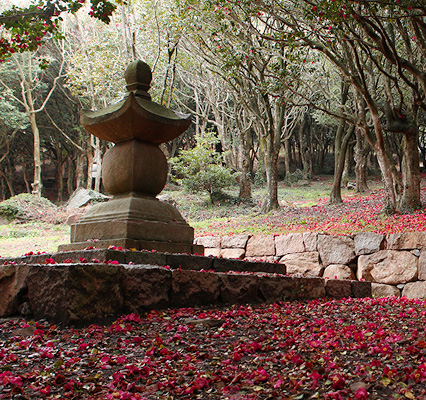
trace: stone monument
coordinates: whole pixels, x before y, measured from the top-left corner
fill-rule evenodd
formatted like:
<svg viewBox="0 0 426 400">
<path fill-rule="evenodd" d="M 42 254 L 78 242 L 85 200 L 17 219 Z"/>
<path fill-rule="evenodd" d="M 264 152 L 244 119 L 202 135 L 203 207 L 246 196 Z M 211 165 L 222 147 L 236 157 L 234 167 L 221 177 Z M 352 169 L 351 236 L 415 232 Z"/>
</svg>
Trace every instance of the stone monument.
<svg viewBox="0 0 426 400">
<path fill-rule="evenodd" d="M 93 206 L 84 217 L 71 226 L 71 244 L 58 246 L 60 251 L 77 250 L 89 247 L 104 248 L 112 246 L 140 250 L 156 250 L 161 252 L 203 254 L 203 246 L 193 245 L 194 234 L 193 228 L 188 225 L 175 207 L 156 198 L 166 184 L 168 169 L 166 158 L 159 145 L 176 138 L 184 132 L 191 124 L 190 116 L 172 111 L 152 101 L 148 92 L 152 78 L 151 68 L 143 61 L 135 61 L 128 66 L 124 75 L 128 92 L 124 99 L 115 104 L 98 111 L 82 111 L 81 122 L 86 130 L 100 138 L 116 144 L 105 153 L 102 165 L 102 178 L 104 187 L 113 197 L 110 201 Z"/>
</svg>

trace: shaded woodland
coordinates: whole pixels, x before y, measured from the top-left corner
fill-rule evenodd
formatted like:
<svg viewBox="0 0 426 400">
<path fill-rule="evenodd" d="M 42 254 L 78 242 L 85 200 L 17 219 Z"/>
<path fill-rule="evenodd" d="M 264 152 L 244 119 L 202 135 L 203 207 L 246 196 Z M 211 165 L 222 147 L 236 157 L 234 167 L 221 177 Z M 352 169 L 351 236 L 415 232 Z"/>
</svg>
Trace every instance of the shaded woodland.
<svg viewBox="0 0 426 400">
<path fill-rule="evenodd" d="M 90 136 L 78 123 L 81 108 L 99 109 L 118 100 L 125 94 L 123 73 L 129 62 L 140 58 L 152 66 L 154 78 L 150 92 L 154 101 L 176 110 L 193 115 L 194 124 L 183 136 L 162 148 L 169 158 L 194 147 L 198 139 L 211 131 L 218 140 L 215 148 L 222 156 L 222 164 L 235 174 L 242 200 L 251 200 L 251 186 L 265 184 L 268 190 L 262 208 L 266 212 L 279 206 L 277 181 L 290 185 L 300 180 L 307 181 L 318 174 L 334 174 L 334 184 L 330 196 L 330 203 L 341 203 L 341 187 L 350 181 L 358 192 L 368 191 L 367 176 L 381 176 L 387 195 L 388 211 L 420 208 L 420 173 L 426 162 L 426 128 L 425 121 L 426 9 L 422 1 L 396 3 L 340 0 L 329 4 L 325 1 L 252 1 L 217 0 L 213 1 L 169 0 L 149 5 L 142 0 L 118 5 L 107 24 L 90 16 L 84 8 L 75 13 L 61 13 L 60 36 L 48 31 L 36 46 L 3 51 L 4 59 L 0 66 L 0 200 L 24 192 L 31 192 L 62 203 L 79 187 L 102 190 L 101 171 L 102 156 L 110 145 Z M 6 24 L 1 29 L 2 38 L 15 45 L 23 42 L 28 35 L 17 40 L 18 33 Z M 19 16 L 19 9 L 8 15 L 10 4 L 5 3 L 1 21 Z"/>
</svg>

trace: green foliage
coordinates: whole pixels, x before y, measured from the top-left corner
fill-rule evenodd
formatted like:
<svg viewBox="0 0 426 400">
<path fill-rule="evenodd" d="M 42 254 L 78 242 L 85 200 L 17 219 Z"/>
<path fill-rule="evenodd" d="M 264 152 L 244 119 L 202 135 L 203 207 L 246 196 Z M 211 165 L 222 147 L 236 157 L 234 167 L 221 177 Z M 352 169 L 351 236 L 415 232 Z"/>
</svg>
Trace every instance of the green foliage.
<svg viewBox="0 0 426 400">
<path fill-rule="evenodd" d="M 217 151 L 216 147 L 220 140 L 215 136 L 214 132 L 205 132 L 204 136 L 196 135 L 196 145 L 193 149 L 181 151 L 179 156 L 170 160 L 173 170 L 183 178 L 175 178 L 175 180 L 183 185 L 189 192 L 198 192 L 207 191 L 213 203 L 214 201 L 213 193 L 218 192 L 233 185 L 235 181 L 235 174 L 223 164 L 224 154 Z"/>
<path fill-rule="evenodd" d="M 302 4 L 305 3 L 304 12 L 306 18 L 311 20 L 318 19 L 318 16 L 328 19 L 329 21 L 340 22 L 349 18 L 357 19 L 363 14 L 367 16 L 376 15 L 382 12 L 385 12 L 386 17 L 390 19 L 405 16 L 410 12 L 421 11 L 424 6 L 424 0 L 382 0 L 378 1 L 364 0 L 353 1 L 351 0 L 319 0 L 311 1 L 303 0 Z"/>
<path fill-rule="evenodd" d="M 5 29 L 1 31 L 0 42 L 0 61 L 10 57 L 10 55 L 17 52 L 34 51 L 44 42 L 44 38 L 51 36 L 58 39 L 63 37 L 58 23 L 62 20 L 61 13 L 75 13 L 85 5 L 85 0 L 66 0 L 62 1 L 50 0 L 39 0 L 31 2 L 27 7 L 19 7 L 14 5 L 0 14 L 0 26 Z M 122 4 L 122 0 L 90 0 L 90 8 L 89 15 L 105 23 L 109 23 L 112 14 L 115 10 L 118 4 Z"/>
<path fill-rule="evenodd" d="M 48 212 L 52 212 L 58 208 L 47 199 L 42 197 L 41 198 L 31 194 L 22 193 L 0 203 L 0 214 L 8 220 L 11 221 L 15 219 L 26 220 L 33 220 L 41 217 Z"/>
<path fill-rule="evenodd" d="M 170 108 L 177 109 L 170 86 L 178 85 L 178 80 L 174 79 L 172 71 L 178 60 L 189 60 L 188 56 L 178 50 L 178 44 L 184 29 L 175 16 L 176 11 L 173 7 L 174 0 L 163 0 L 152 3 L 148 2 L 129 2 L 113 14 L 114 23 L 107 25 L 86 14 L 79 13 L 76 18 L 64 18 L 64 34 L 67 38 L 65 58 L 67 62 L 66 85 L 74 95 L 78 97 L 84 108 L 93 109 L 99 109 L 118 101 L 126 94 L 125 85 L 123 74 L 129 62 L 133 60 L 132 55 L 134 50 L 139 57 L 149 64 L 153 70 L 153 78 L 149 92 L 153 101 L 163 104 Z M 81 36 L 80 30 L 84 30 L 85 35 Z M 118 36 L 124 39 L 117 41 Z M 188 67 L 193 72 L 193 66 Z M 126 26 L 126 32 L 122 29 Z"/>
<path fill-rule="evenodd" d="M 303 173 L 300 169 L 297 169 L 295 172 L 286 174 L 285 178 L 284 179 L 284 183 L 287 185 L 291 185 L 298 182 L 300 180 L 302 180 L 306 178 Z"/>
<path fill-rule="evenodd" d="M 10 239 L 27 238 L 40 236 L 40 226 L 36 229 L 30 229 L 26 226 L 29 224 L 10 224 L 10 225 L 6 227 L 9 229 L 4 229 L 2 233 L 2 239 Z"/>
<path fill-rule="evenodd" d="M 26 127 L 28 119 L 27 115 L 18 109 L 17 102 L 13 99 L 12 94 L 13 94 L 11 89 L 2 89 L 0 92 L 0 113 L 1 117 L 0 124 L 0 135 L 4 134 L 5 130 L 21 128 L 22 129 Z"/>
</svg>

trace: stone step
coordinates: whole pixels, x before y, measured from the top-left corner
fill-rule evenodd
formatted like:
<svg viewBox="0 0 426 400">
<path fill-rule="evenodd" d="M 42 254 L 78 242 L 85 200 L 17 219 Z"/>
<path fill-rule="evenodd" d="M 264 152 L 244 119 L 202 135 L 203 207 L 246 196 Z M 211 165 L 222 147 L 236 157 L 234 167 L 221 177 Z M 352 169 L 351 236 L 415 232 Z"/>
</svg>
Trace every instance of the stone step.
<svg viewBox="0 0 426 400">
<path fill-rule="evenodd" d="M 31 264 L 45 264 L 48 259 L 53 260 L 57 263 L 66 261 L 79 262 L 86 260 L 84 262 L 113 260 L 123 264 L 143 264 L 168 266 L 172 269 L 178 268 L 196 270 L 213 270 L 217 272 L 226 272 L 230 270 L 238 271 L 280 273 L 281 274 L 286 274 L 286 268 L 284 264 L 267 262 L 245 261 L 237 259 L 210 257 L 188 254 L 165 253 L 153 251 L 139 251 L 108 249 L 100 249 L 92 248 L 90 249 L 53 253 L 31 254 L 17 258 L 0 258 L 0 264 L 7 262 L 11 262 Z"/>
<path fill-rule="evenodd" d="M 88 249 L 88 250 L 50 254 L 30 255 L 16 259 L 0 259 L 0 313 L 1 317 L 20 314 L 30 314 L 35 318 L 68 325 L 79 325 L 104 322 L 129 313 L 142 313 L 149 310 L 182 307 L 206 306 L 302 300 L 320 298 L 371 297 L 371 283 L 345 280 L 326 280 L 316 277 L 286 276 L 283 264 L 241 261 L 189 255 L 107 249 Z"/>
</svg>

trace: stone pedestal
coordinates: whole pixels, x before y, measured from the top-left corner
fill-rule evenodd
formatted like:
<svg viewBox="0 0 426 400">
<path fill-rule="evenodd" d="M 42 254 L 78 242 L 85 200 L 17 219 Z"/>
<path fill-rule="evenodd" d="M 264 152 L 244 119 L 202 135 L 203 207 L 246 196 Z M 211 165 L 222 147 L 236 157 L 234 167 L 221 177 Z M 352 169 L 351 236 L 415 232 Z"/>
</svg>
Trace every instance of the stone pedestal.
<svg viewBox="0 0 426 400">
<path fill-rule="evenodd" d="M 71 244 L 59 246 L 60 251 L 83 249 L 87 247 L 106 248 L 110 246 L 116 246 L 124 248 L 134 248 L 138 250 L 144 249 L 175 253 L 200 253 L 201 247 L 193 245 L 194 229 L 188 225 L 175 207 L 167 203 L 161 202 L 157 199 L 132 192 L 124 195 L 115 196 L 110 201 L 93 206 L 82 219 L 71 226 Z"/>
</svg>

